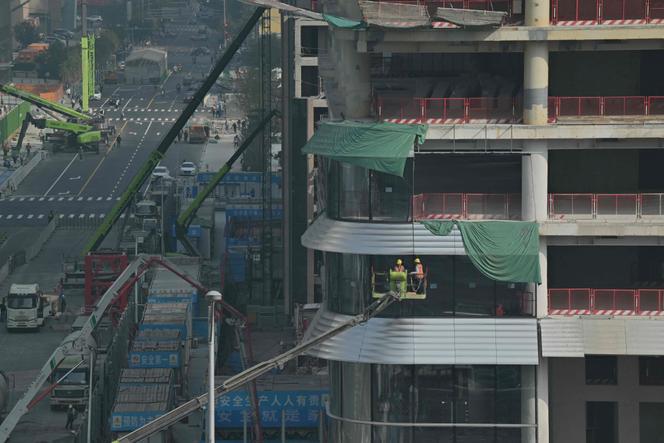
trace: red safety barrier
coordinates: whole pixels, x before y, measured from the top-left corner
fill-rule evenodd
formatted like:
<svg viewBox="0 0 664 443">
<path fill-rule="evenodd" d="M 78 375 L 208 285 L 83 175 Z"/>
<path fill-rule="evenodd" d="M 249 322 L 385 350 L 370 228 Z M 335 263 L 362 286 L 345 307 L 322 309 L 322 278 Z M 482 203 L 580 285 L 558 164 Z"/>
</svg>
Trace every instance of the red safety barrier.
<svg viewBox="0 0 664 443">
<path fill-rule="evenodd" d="M 605 289 L 571 288 L 557 289 L 549 289 L 548 296 L 548 310 L 550 315 L 637 315 L 660 316 L 664 315 L 664 289 Z"/>
<path fill-rule="evenodd" d="M 489 219 L 510 220 L 521 220 L 521 194 L 475 193 L 426 193 L 412 196 L 413 214 L 414 220 L 431 219 L 465 219 L 484 220 Z"/>
<path fill-rule="evenodd" d="M 552 0 L 550 19 L 552 24 L 563 26 L 578 26 L 602 24 L 607 25 L 654 24 L 664 23 L 664 1 L 660 0 Z"/>
<path fill-rule="evenodd" d="M 508 123 L 520 120 L 522 105 L 514 98 L 509 97 L 447 98 L 413 98 L 379 97 L 377 101 L 377 114 L 381 120 L 389 122 L 407 124 L 417 123 L 440 124 L 485 123 Z"/>
<path fill-rule="evenodd" d="M 614 117 L 621 116 L 641 116 L 664 115 L 664 97 L 656 96 L 607 96 L 605 97 L 549 97 L 548 102 L 548 110 L 549 122 L 555 122 L 560 117 L 599 117 L 610 116 Z"/>
<path fill-rule="evenodd" d="M 499 11 L 506 12 L 511 16 L 513 9 L 513 0 L 433 0 L 431 1 L 425 1 L 425 4 L 432 4 L 439 7 L 461 9 L 487 10 L 492 11 Z"/>
<path fill-rule="evenodd" d="M 549 218 L 556 219 L 590 219 L 594 218 L 594 194 L 549 194 Z"/>
<path fill-rule="evenodd" d="M 638 216 L 639 212 L 639 194 L 595 194 L 595 216 L 604 218 L 609 217 L 625 217 L 634 218 Z"/>
<path fill-rule="evenodd" d="M 640 195 L 640 217 L 660 217 L 664 215 L 664 193 L 645 193 Z"/>
</svg>

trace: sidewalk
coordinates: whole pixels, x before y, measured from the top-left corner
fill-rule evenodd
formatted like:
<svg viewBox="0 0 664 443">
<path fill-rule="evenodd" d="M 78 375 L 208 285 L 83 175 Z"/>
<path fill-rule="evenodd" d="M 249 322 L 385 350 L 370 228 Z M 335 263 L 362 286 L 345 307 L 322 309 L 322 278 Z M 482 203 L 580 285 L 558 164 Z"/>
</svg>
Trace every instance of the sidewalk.
<svg viewBox="0 0 664 443">
<path fill-rule="evenodd" d="M 3 196 L 15 192 L 21 182 L 27 175 L 30 171 L 26 171 L 23 168 L 28 165 L 35 156 L 40 156 L 39 160 L 43 159 L 47 153 L 42 150 L 42 143 L 39 138 L 39 129 L 30 126 L 27 131 L 20 151 L 16 157 L 23 158 L 22 165 L 20 159 L 18 164 L 13 164 L 9 167 L 4 167 L 4 158 L 0 159 L 0 187 L 0 191 Z M 14 147 L 18 139 L 18 133 L 7 141 Z M 9 161 L 12 162 L 12 156 L 15 152 L 11 149 L 7 155 Z M 28 156 L 26 147 L 29 143 L 31 147 L 30 155 Z M 37 164 L 38 160 L 30 165 L 30 170 Z M 13 181 L 12 177 L 17 177 Z"/>
</svg>

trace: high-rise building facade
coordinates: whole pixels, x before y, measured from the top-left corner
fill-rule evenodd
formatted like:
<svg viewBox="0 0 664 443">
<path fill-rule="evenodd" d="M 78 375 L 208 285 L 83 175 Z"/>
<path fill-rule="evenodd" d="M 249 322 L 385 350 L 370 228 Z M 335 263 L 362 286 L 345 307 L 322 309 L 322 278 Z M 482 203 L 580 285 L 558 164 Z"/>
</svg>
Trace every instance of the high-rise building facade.
<svg viewBox="0 0 664 443">
<path fill-rule="evenodd" d="M 302 244 L 322 255 L 323 308 L 311 327 L 313 335 L 362 310 L 381 292 L 402 289 L 410 295 L 376 318 L 325 343 L 312 354 L 329 361 L 331 442 L 537 442 L 542 443 L 657 442 L 664 433 L 664 320 L 664 208 L 664 175 L 660 171 L 664 158 L 664 85 L 659 78 L 664 62 L 664 0 L 444 0 L 395 3 L 341 0 L 318 3 L 328 22 L 328 34 L 318 43 L 320 73 L 332 120 L 426 126 L 426 141 L 413 144 L 401 174 L 324 155 L 316 158 L 319 215 L 302 235 Z M 506 241 L 497 234 L 503 221 L 536 223 L 539 277 L 509 280 L 511 263 L 533 251 L 492 256 L 477 251 Z M 469 228 L 487 227 L 483 238 L 471 233 Z M 487 258 L 495 265 L 491 270 L 477 263 Z M 398 259 L 405 268 L 404 281 L 398 275 Z M 512 234 L 513 247 L 524 240 Z"/>
</svg>

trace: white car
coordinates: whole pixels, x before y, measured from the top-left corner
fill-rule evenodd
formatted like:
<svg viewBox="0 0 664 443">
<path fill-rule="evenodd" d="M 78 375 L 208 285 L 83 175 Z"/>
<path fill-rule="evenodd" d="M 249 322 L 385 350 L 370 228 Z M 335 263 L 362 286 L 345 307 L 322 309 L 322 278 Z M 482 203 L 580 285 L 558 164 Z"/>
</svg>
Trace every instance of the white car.
<svg viewBox="0 0 664 443">
<path fill-rule="evenodd" d="M 181 164 L 180 169 L 180 175 L 192 176 L 196 174 L 197 169 L 194 163 L 186 161 Z"/>
<path fill-rule="evenodd" d="M 102 96 L 100 92 L 96 92 L 92 94 L 91 99 L 94 101 L 100 101 Z"/>
<path fill-rule="evenodd" d="M 170 177 L 170 173 L 167 167 L 163 166 L 156 166 L 152 172 L 152 177 L 166 178 Z"/>
</svg>

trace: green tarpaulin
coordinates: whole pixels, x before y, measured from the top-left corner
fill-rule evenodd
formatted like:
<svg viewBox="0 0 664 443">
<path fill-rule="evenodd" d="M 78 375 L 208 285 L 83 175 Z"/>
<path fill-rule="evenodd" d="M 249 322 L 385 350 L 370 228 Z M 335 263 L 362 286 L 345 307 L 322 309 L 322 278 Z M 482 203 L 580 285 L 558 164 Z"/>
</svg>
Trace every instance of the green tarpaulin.
<svg viewBox="0 0 664 443">
<path fill-rule="evenodd" d="M 537 222 L 503 221 L 488 221 L 432 220 L 421 222 L 429 231 L 436 235 L 448 235 L 456 223 L 460 230 L 465 250 L 468 256 L 477 269 L 489 278 L 499 281 L 508 282 L 524 282 L 541 283 L 539 260 L 539 235 Z"/>
<path fill-rule="evenodd" d="M 344 29 L 364 29 L 368 26 L 364 21 L 356 20 L 349 19 L 332 15 L 324 14 L 323 13 L 323 17 L 326 22 L 334 27 Z"/>
<path fill-rule="evenodd" d="M 323 122 L 314 135 L 302 149 L 303 153 L 320 155 L 355 165 L 399 176 L 403 176 L 406 159 L 414 148 L 414 142 L 423 143 L 426 135 L 427 125 L 404 125 L 388 123 L 370 123 L 350 121 Z"/>
</svg>

